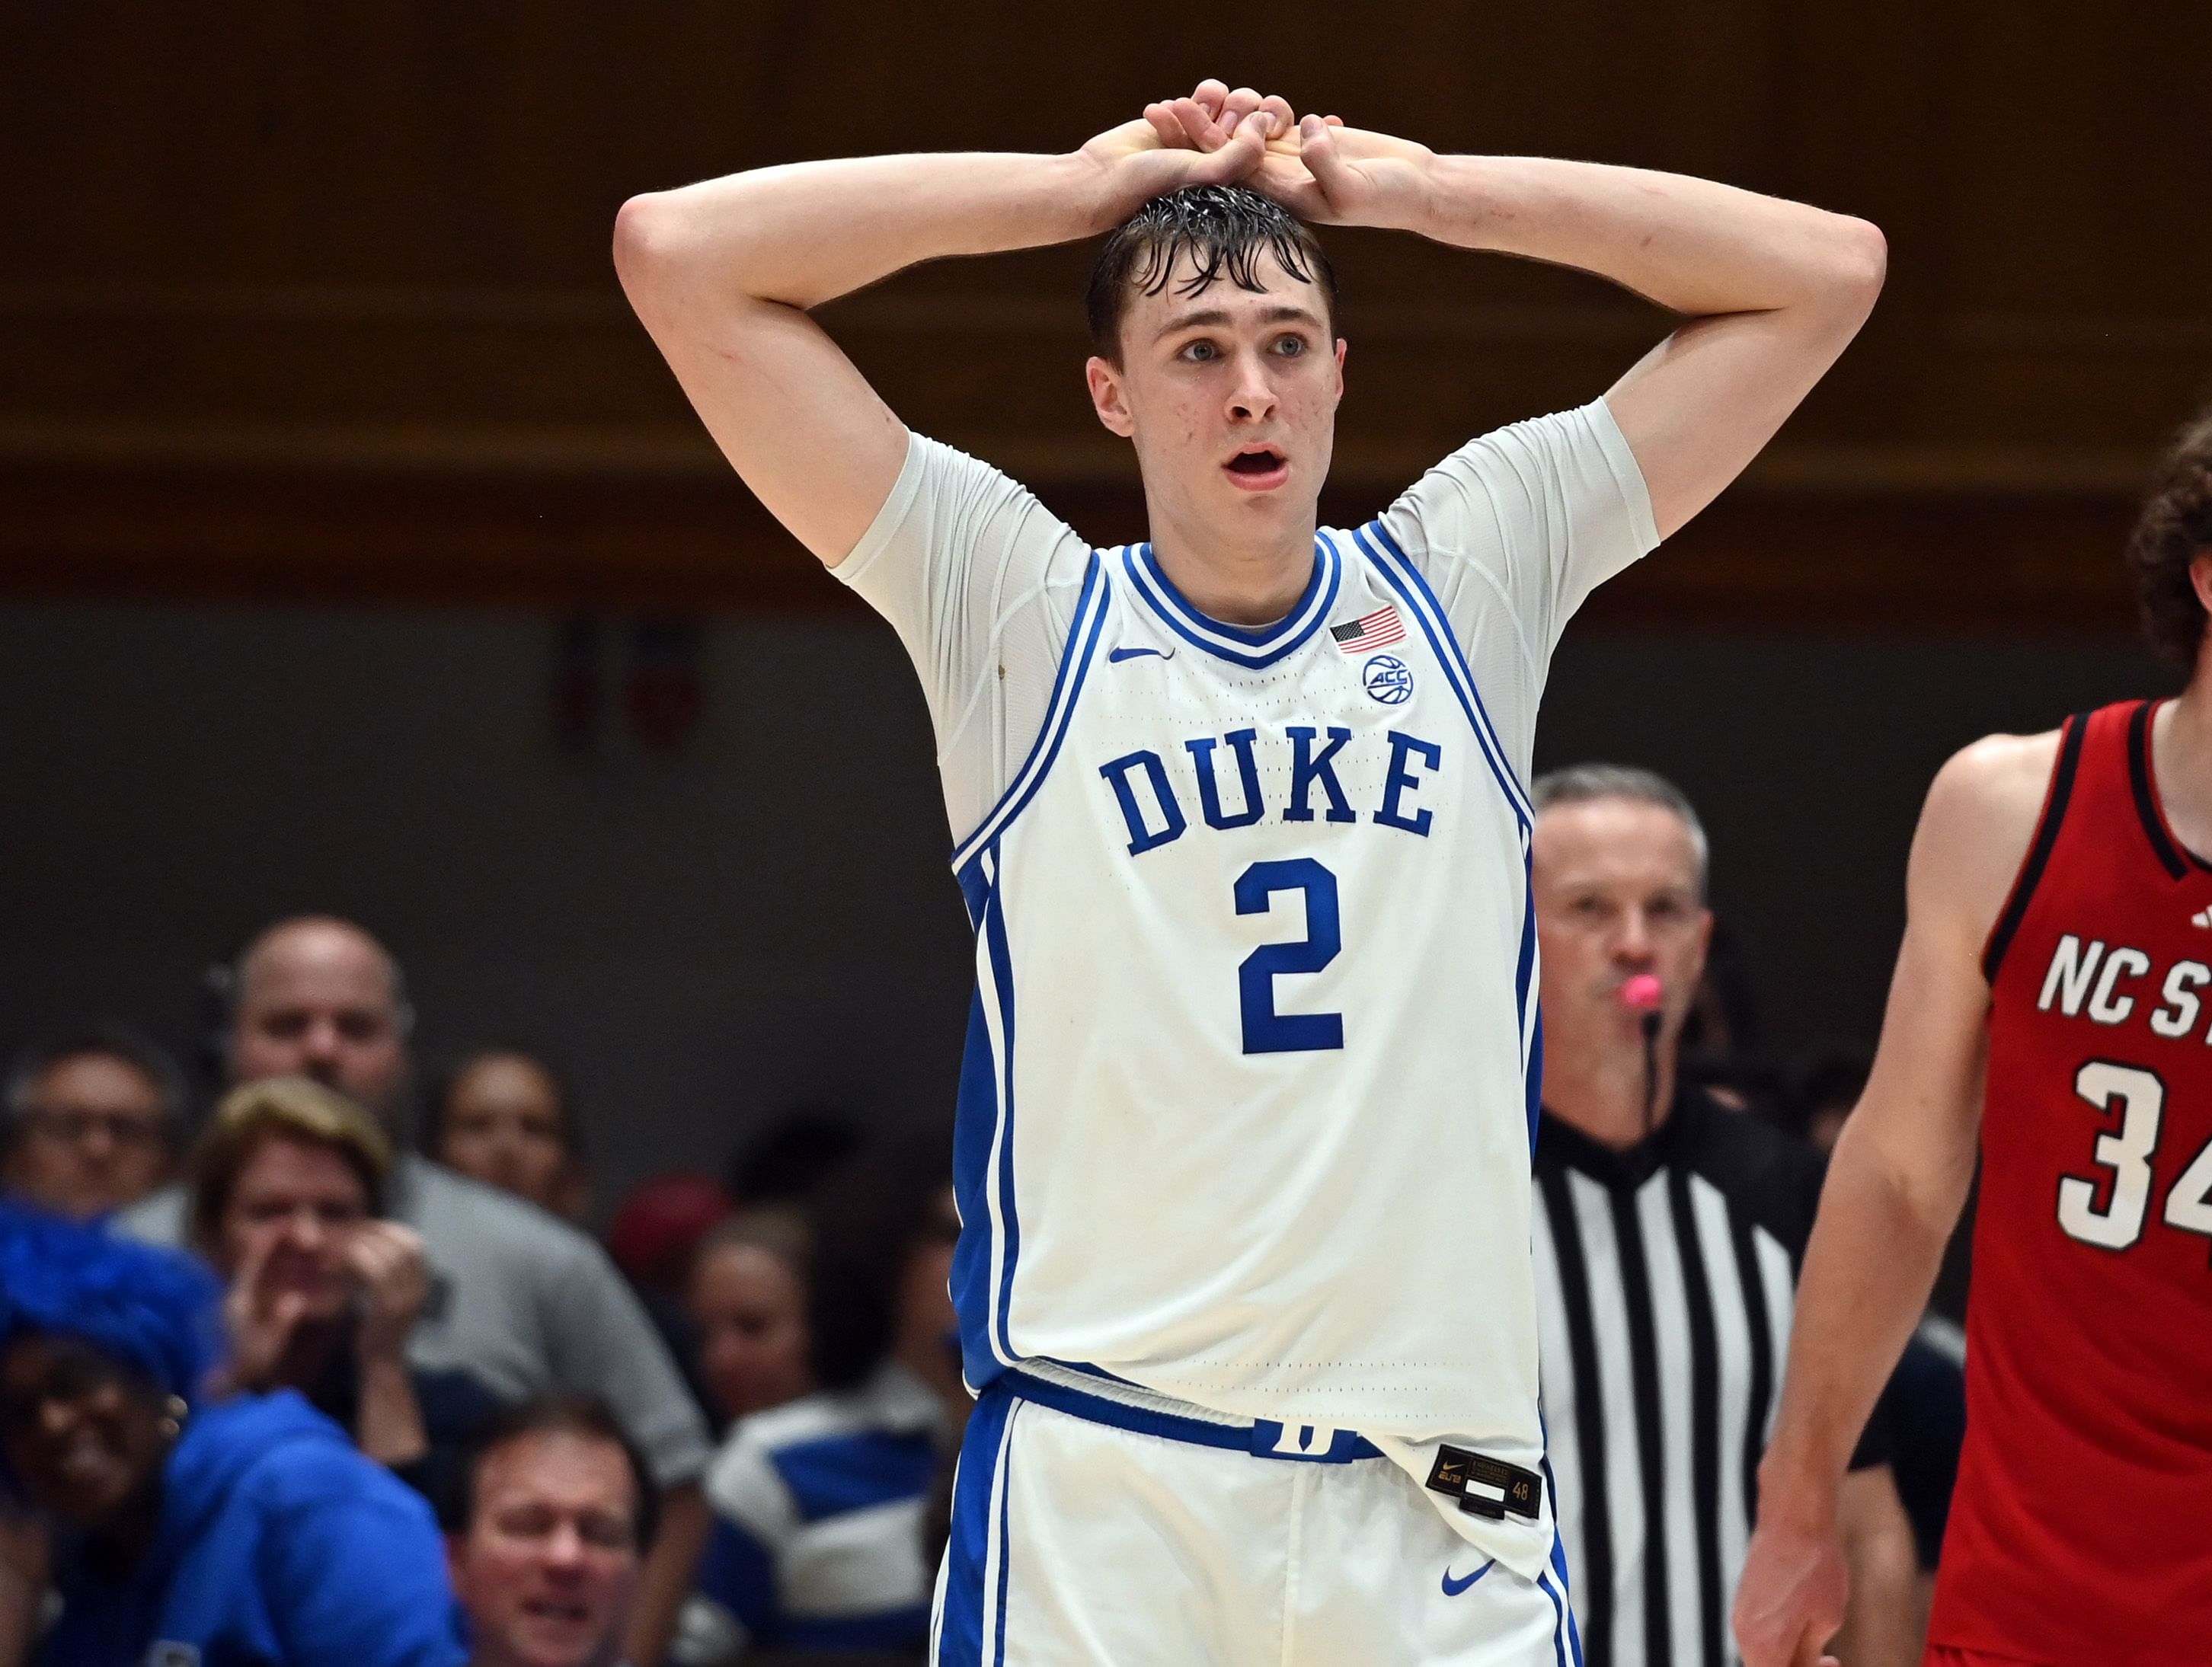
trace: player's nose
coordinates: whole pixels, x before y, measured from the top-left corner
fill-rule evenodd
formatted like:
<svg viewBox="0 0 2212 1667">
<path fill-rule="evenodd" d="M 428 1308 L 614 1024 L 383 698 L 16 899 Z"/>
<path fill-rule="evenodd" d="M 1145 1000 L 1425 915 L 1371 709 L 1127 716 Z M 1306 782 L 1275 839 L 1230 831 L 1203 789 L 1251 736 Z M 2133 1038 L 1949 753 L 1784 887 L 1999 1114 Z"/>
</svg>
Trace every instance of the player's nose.
<svg viewBox="0 0 2212 1667">
<path fill-rule="evenodd" d="M 1263 420 L 1274 415 L 1277 403 L 1274 390 L 1266 373 L 1266 367 L 1259 354 L 1249 352 L 1238 355 L 1236 374 L 1229 397 L 1229 412 L 1233 421 L 1249 421 Z"/>
</svg>

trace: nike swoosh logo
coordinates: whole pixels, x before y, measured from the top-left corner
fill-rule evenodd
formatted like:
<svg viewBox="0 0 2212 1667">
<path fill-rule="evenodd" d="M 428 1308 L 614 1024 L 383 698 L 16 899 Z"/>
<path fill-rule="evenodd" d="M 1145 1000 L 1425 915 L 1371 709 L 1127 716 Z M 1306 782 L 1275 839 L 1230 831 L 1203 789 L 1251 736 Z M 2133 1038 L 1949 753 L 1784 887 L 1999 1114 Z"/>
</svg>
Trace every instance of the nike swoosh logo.
<svg viewBox="0 0 2212 1667">
<path fill-rule="evenodd" d="M 1494 1558 L 1462 1579 L 1455 1580 L 1447 1567 L 1443 1577 L 1442 1590 L 1446 1597 L 1455 1597 L 1464 1592 L 1482 1579 L 1496 1563 Z"/>
<path fill-rule="evenodd" d="M 1165 660 L 1173 658 L 1174 651 L 1163 651 L 1154 647 L 1116 647 L 1109 651 L 1109 663 L 1118 664 L 1127 660 L 1146 656 L 1155 656 Z"/>
</svg>

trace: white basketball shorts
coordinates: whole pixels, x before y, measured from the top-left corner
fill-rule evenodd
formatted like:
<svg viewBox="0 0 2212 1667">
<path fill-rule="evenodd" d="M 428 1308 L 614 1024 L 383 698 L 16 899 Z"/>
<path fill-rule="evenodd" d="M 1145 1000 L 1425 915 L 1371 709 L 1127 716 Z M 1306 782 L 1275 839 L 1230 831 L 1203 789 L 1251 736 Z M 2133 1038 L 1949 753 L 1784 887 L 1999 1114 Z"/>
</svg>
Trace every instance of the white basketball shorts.
<svg viewBox="0 0 2212 1667">
<path fill-rule="evenodd" d="M 968 1423 L 956 1481 L 951 1537 L 938 1584 L 930 1643 L 932 1667 L 1582 1667 L 1560 1555 L 1535 1584 L 1487 1561 L 1453 1532 L 1409 1476 L 1348 1432 L 1322 1433 L 1321 1453 L 1297 1454 L 1299 1430 L 1173 1415 L 1069 1389 L 1062 1372 L 1049 1382 L 1009 1372 L 986 1389 Z"/>
</svg>

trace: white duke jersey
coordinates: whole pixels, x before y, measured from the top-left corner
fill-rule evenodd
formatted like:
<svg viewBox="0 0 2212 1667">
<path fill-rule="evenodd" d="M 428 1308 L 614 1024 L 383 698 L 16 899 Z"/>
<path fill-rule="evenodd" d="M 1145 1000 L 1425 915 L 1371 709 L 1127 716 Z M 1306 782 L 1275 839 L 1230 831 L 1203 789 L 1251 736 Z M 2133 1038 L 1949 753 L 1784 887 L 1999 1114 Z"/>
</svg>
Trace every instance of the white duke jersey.
<svg viewBox="0 0 2212 1667">
<path fill-rule="evenodd" d="M 1318 532 L 1310 583 L 1289 615 L 1263 629 L 1224 627 L 1184 602 L 1145 546 L 1093 551 L 997 472 L 919 437 L 878 520 L 838 573 L 897 624 L 929 687 L 978 966 L 955 1138 L 962 1233 L 952 1275 L 968 1379 L 978 1387 L 1008 1368 L 1108 1377 L 1221 1415 L 1358 1434 L 1424 1481 L 1440 1440 L 1534 1470 L 1541 1465 L 1529 1162 L 1541 1064 L 1525 775 L 1537 696 L 1559 627 L 1591 587 L 1656 543 L 1641 475 L 1603 402 L 1472 442 L 1364 528 Z M 1466 1537 L 1532 1579 L 1546 1565 L 1551 1525 L 1468 1516 L 1433 1494 Z"/>
</svg>

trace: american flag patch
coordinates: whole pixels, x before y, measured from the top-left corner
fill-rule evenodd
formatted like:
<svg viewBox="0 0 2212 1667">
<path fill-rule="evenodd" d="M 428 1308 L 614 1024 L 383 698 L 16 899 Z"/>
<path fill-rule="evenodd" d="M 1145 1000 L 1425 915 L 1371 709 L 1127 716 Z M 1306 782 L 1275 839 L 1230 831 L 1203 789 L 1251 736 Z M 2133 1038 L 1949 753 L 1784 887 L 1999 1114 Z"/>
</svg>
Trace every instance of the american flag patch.
<svg viewBox="0 0 2212 1667">
<path fill-rule="evenodd" d="M 1388 605 L 1355 621 L 1330 627 L 1330 635 L 1346 655 L 1363 653 L 1402 640 L 1406 633 L 1396 606 Z"/>
</svg>

